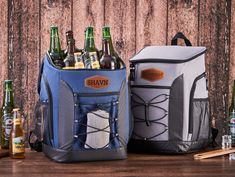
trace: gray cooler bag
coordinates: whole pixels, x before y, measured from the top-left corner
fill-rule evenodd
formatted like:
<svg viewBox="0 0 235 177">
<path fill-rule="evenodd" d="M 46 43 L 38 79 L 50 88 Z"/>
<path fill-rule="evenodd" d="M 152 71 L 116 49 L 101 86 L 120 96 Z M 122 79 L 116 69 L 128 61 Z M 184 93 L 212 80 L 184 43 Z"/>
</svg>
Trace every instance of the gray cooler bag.
<svg viewBox="0 0 235 177">
<path fill-rule="evenodd" d="M 205 47 L 173 46 L 148 46 L 143 49 L 136 55 L 130 59 L 131 69 L 130 73 L 132 100 L 132 112 L 134 119 L 134 126 L 132 138 L 129 144 L 129 149 L 137 151 L 153 152 L 182 153 L 199 150 L 207 146 L 210 138 L 209 109 L 207 82 L 205 71 Z"/>
</svg>

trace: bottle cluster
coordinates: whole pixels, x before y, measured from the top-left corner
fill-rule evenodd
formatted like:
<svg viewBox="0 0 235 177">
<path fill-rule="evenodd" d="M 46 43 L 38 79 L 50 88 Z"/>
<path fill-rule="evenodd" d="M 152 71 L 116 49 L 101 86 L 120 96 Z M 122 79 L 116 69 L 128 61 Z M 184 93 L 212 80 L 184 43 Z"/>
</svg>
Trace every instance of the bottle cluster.
<svg viewBox="0 0 235 177">
<path fill-rule="evenodd" d="M 3 103 L 2 107 L 0 111 L 0 144 L 2 149 L 9 149 L 10 155 L 13 158 L 24 158 L 25 147 L 24 144 L 25 139 L 24 136 L 24 132 L 22 126 L 22 119 L 19 108 L 15 108 L 14 99 L 13 100 L 12 81 L 10 80 L 5 80 L 4 83 L 4 92 Z"/>
<path fill-rule="evenodd" d="M 102 50 L 100 51 L 97 49 L 95 44 L 93 27 L 88 26 L 85 30 L 85 40 L 84 49 L 78 49 L 75 44 L 75 40 L 73 36 L 73 31 L 66 31 L 66 38 L 67 48 L 64 50 L 61 49 L 59 34 L 57 26 L 51 26 L 50 43 L 50 47 L 49 51 L 48 51 L 53 63 L 57 68 L 62 69 L 106 69 L 110 70 L 121 69 L 125 67 L 125 64 L 114 49 L 111 36 L 110 29 L 108 26 L 104 26 L 102 30 L 103 37 L 102 42 Z"/>
</svg>

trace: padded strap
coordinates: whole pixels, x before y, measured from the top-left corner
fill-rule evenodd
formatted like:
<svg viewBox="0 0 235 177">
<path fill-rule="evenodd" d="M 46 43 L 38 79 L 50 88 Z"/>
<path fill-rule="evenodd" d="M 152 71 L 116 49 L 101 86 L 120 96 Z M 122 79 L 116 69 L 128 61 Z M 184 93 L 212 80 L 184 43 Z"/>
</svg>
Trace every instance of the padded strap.
<svg viewBox="0 0 235 177">
<path fill-rule="evenodd" d="M 186 38 L 186 37 L 182 32 L 178 32 L 172 39 L 171 41 L 171 45 L 177 45 L 177 41 L 179 38 L 184 40 L 187 47 L 188 46 L 192 46 L 192 45 L 188 38 Z"/>
<path fill-rule="evenodd" d="M 40 87 L 42 75 L 44 63 L 44 60 L 43 60 L 40 66 L 38 77 L 38 84 L 37 82 L 38 85 L 37 86 L 38 94 L 40 94 L 40 91 L 41 87 Z"/>
<path fill-rule="evenodd" d="M 30 131 L 29 138 L 28 137 L 28 142 L 31 148 L 32 149 L 33 149 L 38 152 L 42 152 L 42 142 L 37 139 L 33 142 L 31 142 L 31 139 L 34 133 L 33 131 Z M 35 134 L 34 136 L 36 136 Z"/>
</svg>

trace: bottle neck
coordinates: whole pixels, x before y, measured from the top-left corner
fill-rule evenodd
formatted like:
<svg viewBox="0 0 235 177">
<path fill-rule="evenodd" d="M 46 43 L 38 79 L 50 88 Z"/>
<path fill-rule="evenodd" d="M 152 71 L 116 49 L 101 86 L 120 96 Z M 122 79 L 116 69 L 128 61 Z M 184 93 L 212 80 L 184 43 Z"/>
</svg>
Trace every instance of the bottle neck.
<svg viewBox="0 0 235 177">
<path fill-rule="evenodd" d="M 50 52 L 57 53 L 61 53 L 60 38 L 59 39 L 58 29 L 51 29 L 50 44 Z"/>
<path fill-rule="evenodd" d="M 3 105 L 6 106 L 10 104 L 13 104 L 14 100 L 13 102 L 13 94 L 12 90 L 5 90 L 4 93 L 4 97 L 3 101 L 4 99 Z"/>
<path fill-rule="evenodd" d="M 70 39 L 69 43 L 68 41 L 68 54 L 70 55 L 74 55 L 75 49 L 75 43 L 73 39 Z"/>
<path fill-rule="evenodd" d="M 109 56 L 111 54 L 110 51 L 110 47 L 108 42 L 105 38 L 103 41 L 102 49 L 104 54 L 104 56 Z"/>
<path fill-rule="evenodd" d="M 85 48 L 84 46 L 85 50 L 95 49 L 96 48 L 95 45 L 94 38 L 93 29 L 89 28 L 87 28 L 85 32 Z"/>
<path fill-rule="evenodd" d="M 112 42 L 111 33 L 110 35 L 110 30 L 106 28 L 104 28 L 103 31 L 103 39 L 106 39 L 108 43 L 111 55 L 113 55 L 115 53 L 114 48 Z"/>
</svg>

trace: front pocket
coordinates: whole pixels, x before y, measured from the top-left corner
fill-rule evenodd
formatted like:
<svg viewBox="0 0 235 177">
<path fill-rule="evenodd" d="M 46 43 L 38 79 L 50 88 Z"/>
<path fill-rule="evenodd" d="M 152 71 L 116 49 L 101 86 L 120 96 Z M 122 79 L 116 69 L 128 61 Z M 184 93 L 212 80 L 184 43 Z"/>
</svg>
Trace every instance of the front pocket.
<svg viewBox="0 0 235 177">
<path fill-rule="evenodd" d="M 76 107 L 75 108 L 75 128 L 74 132 L 75 142 L 73 148 L 74 150 L 83 149 L 83 148 L 88 149 L 114 148 L 120 146 L 120 142 L 118 134 L 117 126 L 118 108 L 118 97 L 119 93 L 115 92 L 108 93 L 96 93 L 76 94 L 77 96 L 75 102 Z"/>
<path fill-rule="evenodd" d="M 131 87 L 132 95 L 132 102 L 131 107 L 134 119 L 134 126 L 132 138 L 135 139 L 141 139 L 153 141 L 161 141 L 168 140 L 168 113 L 169 95 L 170 87 L 160 86 L 145 86 L 141 85 L 137 86 L 136 85 Z"/>
</svg>

